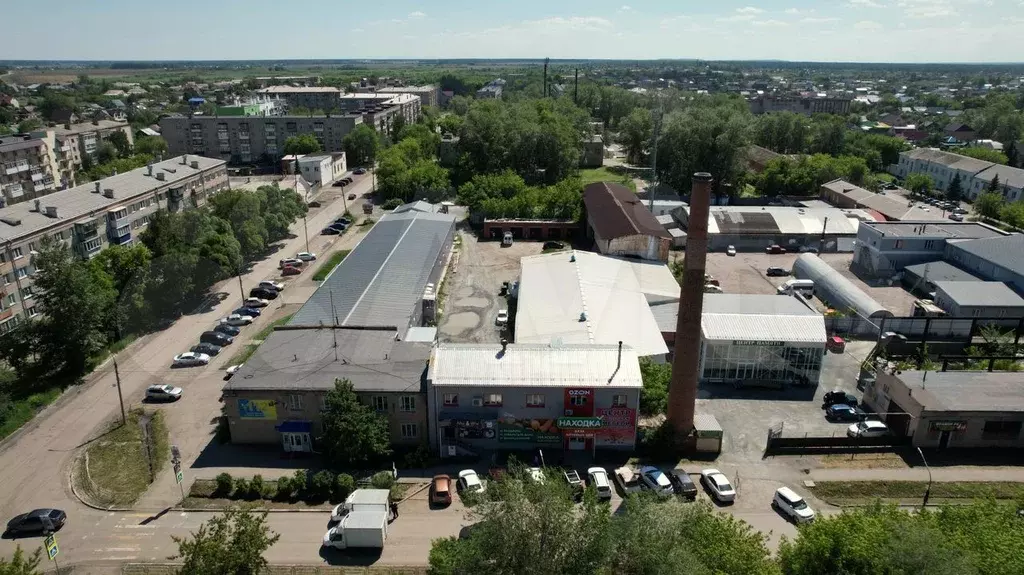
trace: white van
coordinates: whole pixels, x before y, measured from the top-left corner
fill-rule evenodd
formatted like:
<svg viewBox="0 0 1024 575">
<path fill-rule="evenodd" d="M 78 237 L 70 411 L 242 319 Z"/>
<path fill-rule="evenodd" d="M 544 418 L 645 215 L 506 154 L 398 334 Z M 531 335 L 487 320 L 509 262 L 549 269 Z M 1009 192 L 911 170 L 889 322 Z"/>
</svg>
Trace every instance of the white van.
<svg viewBox="0 0 1024 575">
<path fill-rule="evenodd" d="M 511 246 L 513 243 L 513 234 L 510 232 L 505 232 L 503 236 L 502 242 L 502 246 Z"/>
<path fill-rule="evenodd" d="M 808 298 L 814 295 L 814 280 L 789 279 L 777 288 L 777 294 L 787 294 L 798 293 Z"/>
</svg>

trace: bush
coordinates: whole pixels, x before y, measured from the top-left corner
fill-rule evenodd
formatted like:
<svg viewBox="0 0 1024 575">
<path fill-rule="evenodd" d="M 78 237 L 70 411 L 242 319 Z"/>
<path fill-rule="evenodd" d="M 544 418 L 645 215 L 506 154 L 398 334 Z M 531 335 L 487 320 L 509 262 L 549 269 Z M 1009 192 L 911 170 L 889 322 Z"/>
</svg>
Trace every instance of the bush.
<svg viewBox="0 0 1024 575">
<path fill-rule="evenodd" d="M 263 496 L 265 485 L 264 480 L 260 474 L 256 474 L 249 483 L 248 499 L 257 499 Z"/>
<path fill-rule="evenodd" d="M 334 490 L 334 499 L 339 502 L 344 501 L 355 488 L 355 480 L 350 474 L 341 473 L 336 476 Z"/>
<path fill-rule="evenodd" d="M 215 493 L 225 497 L 230 495 L 234 486 L 234 482 L 232 476 L 227 473 L 221 473 L 215 477 L 216 486 Z"/>
<path fill-rule="evenodd" d="M 307 470 L 296 470 L 293 476 L 292 485 L 294 491 L 297 496 L 301 496 L 306 489 L 307 483 Z"/>
<path fill-rule="evenodd" d="M 382 209 L 387 210 L 392 210 L 403 205 L 404 202 L 399 198 L 393 198 L 388 200 L 382 205 Z"/>
<path fill-rule="evenodd" d="M 249 481 L 243 478 L 239 478 L 234 480 L 234 490 L 231 498 L 247 498 L 250 491 L 250 485 Z"/>
<path fill-rule="evenodd" d="M 293 487 L 293 483 L 290 477 L 285 476 L 278 479 L 276 483 L 276 490 L 274 496 L 275 499 L 280 500 L 287 500 L 292 497 Z"/>
<path fill-rule="evenodd" d="M 370 480 L 371 486 L 376 489 L 390 489 L 395 482 L 395 477 L 391 471 L 380 471 L 372 476 Z"/>
<path fill-rule="evenodd" d="M 310 483 L 310 492 L 311 496 L 317 499 L 325 500 L 329 498 L 334 485 L 335 477 L 330 471 L 322 470 L 312 476 Z"/>
<path fill-rule="evenodd" d="M 425 445 L 420 445 L 413 451 L 406 454 L 402 465 L 407 468 L 425 468 L 429 466 L 432 458 L 430 451 Z"/>
</svg>

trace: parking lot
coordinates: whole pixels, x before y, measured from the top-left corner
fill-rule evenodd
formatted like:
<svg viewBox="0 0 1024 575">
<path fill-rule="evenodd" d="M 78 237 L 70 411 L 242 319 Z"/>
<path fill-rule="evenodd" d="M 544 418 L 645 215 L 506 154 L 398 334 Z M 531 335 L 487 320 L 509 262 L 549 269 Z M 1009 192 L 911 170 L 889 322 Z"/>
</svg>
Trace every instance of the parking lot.
<svg viewBox="0 0 1024 575">
<path fill-rule="evenodd" d="M 446 279 L 447 284 L 443 289 L 448 294 L 443 305 L 443 315 L 439 328 L 439 340 L 444 341 L 488 343 L 496 343 L 500 341 L 502 331 L 494 324 L 499 310 L 509 308 L 506 298 L 499 294 L 503 282 L 516 280 L 520 272 L 520 257 L 541 254 L 542 242 L 517 241 L 511 246 L 503 247 L 499 241 L 479 241 L 472 232 L 463 230 L 458 232 L 462 239 L 456 271 Z M 514 324 L 514 316 L 509 322 Z"/>
</svg>

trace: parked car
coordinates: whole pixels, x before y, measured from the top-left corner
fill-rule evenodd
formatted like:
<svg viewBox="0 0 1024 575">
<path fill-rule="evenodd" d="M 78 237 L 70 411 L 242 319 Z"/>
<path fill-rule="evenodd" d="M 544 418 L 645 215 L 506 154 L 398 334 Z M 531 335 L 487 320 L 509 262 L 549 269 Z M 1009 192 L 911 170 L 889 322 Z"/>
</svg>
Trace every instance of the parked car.
<svg viewBox="0 0 1024 575">
<path fill-rule="evenodd" d="M 950 220 L 958 222 L 962 222 L 964 220 L 964 216 L 960 214 L 956 213 L 951 213 L 948 217 Z"/>
<path fill-rule="evenodd" d="M 8 521 L 5 533 L 13 537 L 28 534 L 49 534 L 57 531 L 65 524 L 67 516 L 63 510 L 48 508 L 41 508 L 19 515 Z"/>
<path fill-rule="evenodd" d="M 340 179 L 332 184 L 332 186 L 337 187 L 343 187 L 347 185 L 347 183 L 344 179 Z"/>
<path fill-rule="evenodd" d="M 261 316 L 262 312 L 259 308 L 252 308 L 244 306 L 233 311 L 232 314 L 244 316 L 248 316 L 254 318 Z"/>
<path fill-rule="evenodd" d="M 845 349 L 846 343 L 844 339 L 839 336 L 830 336 L 826 341 L 826 349 L 834 353 L 842 353 Z"/>
<path fill-rule="evenodd" d="M 881 437 L 889 434 L 889 429 L 882 421 L 866 420 L 851 425 L 847 430 L 847 436 L 852 437 Z"/>
<path fill-rule="evenodd" d="M 321 202 L 315 200 L 307 203 L 307 206 L 311 208 L 318 208 L 322 206 Z"/>
<path fill-rule="evenodd" d="M 219 324 L 214 327 L 213 331 L 227 335 L 233 337 L 237 336 L 242 332 L 238 327 L 225 324 Z"/>
<path fill-rule="evenodd" d="M 350 193 L 347 197 L 347 200 L 355 200 L 357 197 L 358 196 L 354 193 Z"/>
<path fill-rule="evenodd" d="M 190 350 L 195 353 L 204 354 L 210 356 L 215 356 L 219 354 L 222 348 L 217 345 L 209 343 L 199 343 Z"/>
<path fill-rule="evenodd" d="M 591 486 L 593 486 L 599 499 L 611 499 L 612 495 L 612 489 L 607 472 L 603 467 L 590 467 L 587 471 L 589 481 Z"/>
<path fill-rule="evenodd" d="M 350 184 L 353 182 L 353 178 L 351 177 L 346 177 L 342 179 L 348 184 Z"/>
<path fill-rule="evenodd" d="M 335 222 L 333 223 L 347 225 L 345 226 L 351 225 L 351 221 L 349 218 L 345 217 L 340 217 L 333 221 Z"/>
<path fill-rule="evenodd" d="M 340 235 L 342 232 L 342 230 L 332 227 L 328 227 L 321 230 L 321 235 Z"/>
<path fill-rule="evenodd" d="M 182 392 L 182 388 L 169 385 L 154 385 L 147 388 L 145 394 L 146 399 L 153 401 L 175 401 L 181 398 Z"/>
<path fill-rule="evenodd" d="M 242 364 L 239 364 L 230 366 L 225 369 L 225 375 L 224 379 L 227 380 L 234 376 L 242 366 Z"/>
<path fill-rule="evenodd" d="M 709 491 L 713 498 L 720 502 L 733 502 L 737 493 L 725 475 L 718 470 L 713 468 L 701 470 L 701 480 L 704 485 Z"/>
<path fill-rule="evenodd" d="M 856 422 L 864 420 L 866 416 L 865 412 L 859 408 L 840 403 L 831 405 L 826 408 L 825 417 L 831 421 L 835 421 L 846 422 L 851 421 Z"/>
<path fill-rule="evenodd" d="M 353 174 L 360 175 L 365 174 L 366 170 L 365 169 L 360 167 L 353 170 Z"/>
<path fill-rule="evenodd" d="M 270 280 L 262 280 L 256 287 L 266 289 L 271 289 L 277 291 L 281 291 L 285 288 L 285 284 L 281 282 L 277 282 Z"/>
<path fill-rule="evenodd" d="M 260 298 L 250 297 L 243 301 L 243 306 L 251 308 L 260 308 L 265 307 L 269 305 L 269 301 L 265 299 Z"/>
<path fill-rule="evenodd" d="M 208 343 L 222 347 L 226 345 L 230 345 L 234 341 L 234 337 L 214 330 L 201 333 L 200 340 L 201 343 Z"/>
<path fill-rule="evenodd" d="M 727 248 L 726 252 L 727 256 L 736 256 L 736 250 L 735 246 L 731 245 L 730 244 Z"/>
<path fill-rule="evenodd" d="M 692 481 L 688 473 L 683 468 L 676 468 L 668 472 L 668 477 L 675 491 L 675 493 L 691 500 L 695 500 L 697 495 L 697 487 Z"/>
<path fill-rule="evenodd" d="M 566 246 L 561 242 L 555 241 L 548 241 L 543 243 L 542 249 L 547 250 L 555 250 L 562 249 Z"/>
<path fill-rule="evenodd" d="M 288 265 L 281 269 L 281 276 L 289 276 L 300 275 L 302 271 L 300 268 Z"/>
<path fill-rule="evenodd" d="M 965 215 L 969 213 L 968 210 L 962 207 L 954 207 L 953 212 L 957 214 Z"/>
<path fill-rule="evenodd" d="M 815 247 L 805 246 L 801 246 L 799 250 L 801 254 L 802 253 L 810 253 L 817 254 L 819 253 L 819 249 Z"/>
<path fill-rule="evenodd" d="M 338 233 L 342 233 L 347 230 L 347 226 L 346 224 L 336 223 L 332 223 L 329 227 L 329 229 L 332 229 L 338 232 Z"/>
<path fill-rule="evenodd" d="M 485 493 L 486 487 L 475 471 L 471 469 L 467 469 L 459 472 L 458 477 L 458 485 L 463 493 Z"/>
<path fill-rule="evenodd" d="M 279 268 L 283 269 L 284 267 L 289 266 L 298 267 L 302 267 L 304 264 L 303 260 L 295 258 L 285 258 L 279 261 Z"/>
<path fill-rule="evenodd" d="M 782 487 L 776 490 L 772 502 L 772 506 L 780 511 L 797 523 L 801 523 L 813 521 L 815 517 L 815 513 L 807 504 L 805 500 L 788 487 Z"/>
<path fill-rule="evenodd" d="M 318 258 L 315 253 L 305 252 L 301 252 L 296 255 L 296 259 L 306 262 L 314 261 Z"/>
<path fill-rule="evenodd" d="M 834 390 L 826 393 L 824 396 L 824 407 L 836 404 L 845 404 L 855 408 L 858 404 L 858 401 L 856 397 L 842 390 Z"/>
<path fill-rule="evenodd" d="M 789 276 L 791 272 L 785 268 L 777 267 L 768 267 L 765 274 L 769 277 L 784 277 Z"/>
<path fill-rule="evenodd" d="M 656 467 L 650 466 L 643 466 L 640 471 L 641 478 L 644 486 L 658 494 L 664 496 L 671 495 L 674 491 L 670 481 L 666 474 Z"/>
<path fill-rule="evenodd" d="M 627 466 L 623 466 L 615 470 L 615 479 L 622 491 L 626 494 L 639 492 L 641 490 L 640 477 L 633 469 Z"/>
<path fill-rule="evenodd" d="M 241 326 L 250 325 L 254 319 L 250 316 L 237 314 L 238 313 L 234 313 L 225 318 L 221 319 L 220 321 L 229 325 L 237 326 Z"/>
<path fill-rule="evenodd" d="M 785 248 L 776 244 L 772 244 L 766 248 L 766 254 L 785 254 L 787 253 Z"/>
<path fill-rule="evenodd" d="M 186 352 L 173 357 L 173 367 L 190 367 L 194 366 L 205 365 L 209 363 L 210 357 L 202 353 Z"/>
<path fill-rule="evenodd" d="M 495 322 L 496 326 L 503 326 L 507 325 L 509 317 L 508 314 L 508 310 L 503 309 L 498 311 Z"/>
<path fill-rule="evenodd" d="M 250 290 L 249 295 L 250 297 L 254 297 L 262 299 L 271 300 L 278 298 L 278 291 L 270 289 L 260 287 L 258 288 L 254 288 Z"/>
<path fill-rule="evenodd" d="M 451 488 L 451 478 L 447 475 L 437 475 L 433 477 L 430 492 L 430 504 L 450 505 L 452 501 Z"/>
</svg>

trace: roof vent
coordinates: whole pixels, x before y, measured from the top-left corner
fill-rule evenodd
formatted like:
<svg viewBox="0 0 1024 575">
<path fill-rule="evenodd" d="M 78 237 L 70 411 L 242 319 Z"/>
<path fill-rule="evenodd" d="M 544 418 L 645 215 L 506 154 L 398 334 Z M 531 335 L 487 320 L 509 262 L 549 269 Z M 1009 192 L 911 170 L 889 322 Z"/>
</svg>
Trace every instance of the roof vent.
<svg viewBox="0 0 1024 575">
<path fill-rule="evenodd" d="M 181 164 L 183 165 L 187 165 L 188 163 L 188 154 L 184 155 L 183 154 Z"/>
<path fill-rule="evenodd" d="M 34 201 L 34 211 L 38 212 L 42 212 L 41 205 L 41 200 L 37 199 L 35 200 Z"/>
<path fill-rule="evenodd" d="M 158 172 L 156 176 L 157 180 L 161 181 L 165 181 L 165 173 L 163 172 Z"/>
<path fill-rule="evenodd" d="M 114 189 L 110 188 L 106 188 L 103 193 L 104 197 L 108 198 L 109 199 L 113 199 L 115 196 Z"/>
<path fill-rule="evenodd" d="M 586 312 L 581 312 L 579 317 L 579 321 L 582 322 L 583 322 L 587 321 L 587 317 Z"/>
<path fill-rule="evenodd" d="M 96 181 L 94 187 L 93 193 L 99 193 L 102 191 L 101 186 L 101 181 Z"/>
<path fill-rule="evenodd" d="M 3 217 L 5 218 L 0 218 L 0 222 L 4 223 L 11 226 L 17 226 L 21 225 L 21 220 L 17 218 L 9 217 Z"/>
<path fill-rule="evenodd" d="M 45 209 L 45 216 L 52 218 L 58 218 L 58 208 L 55 206 L 47 206 Z"/>
<path fill-rule="evenodd" d="M 194 160 L 190 162 L 190 167 L 194 169 L 199 169 L 199 162 Z"/>
<path fill-rule="evenodd" d="M 152 163 L 151 163 L 147 165 L 147 176 L 153 176 L 153 167 Z"/>
</svg>

